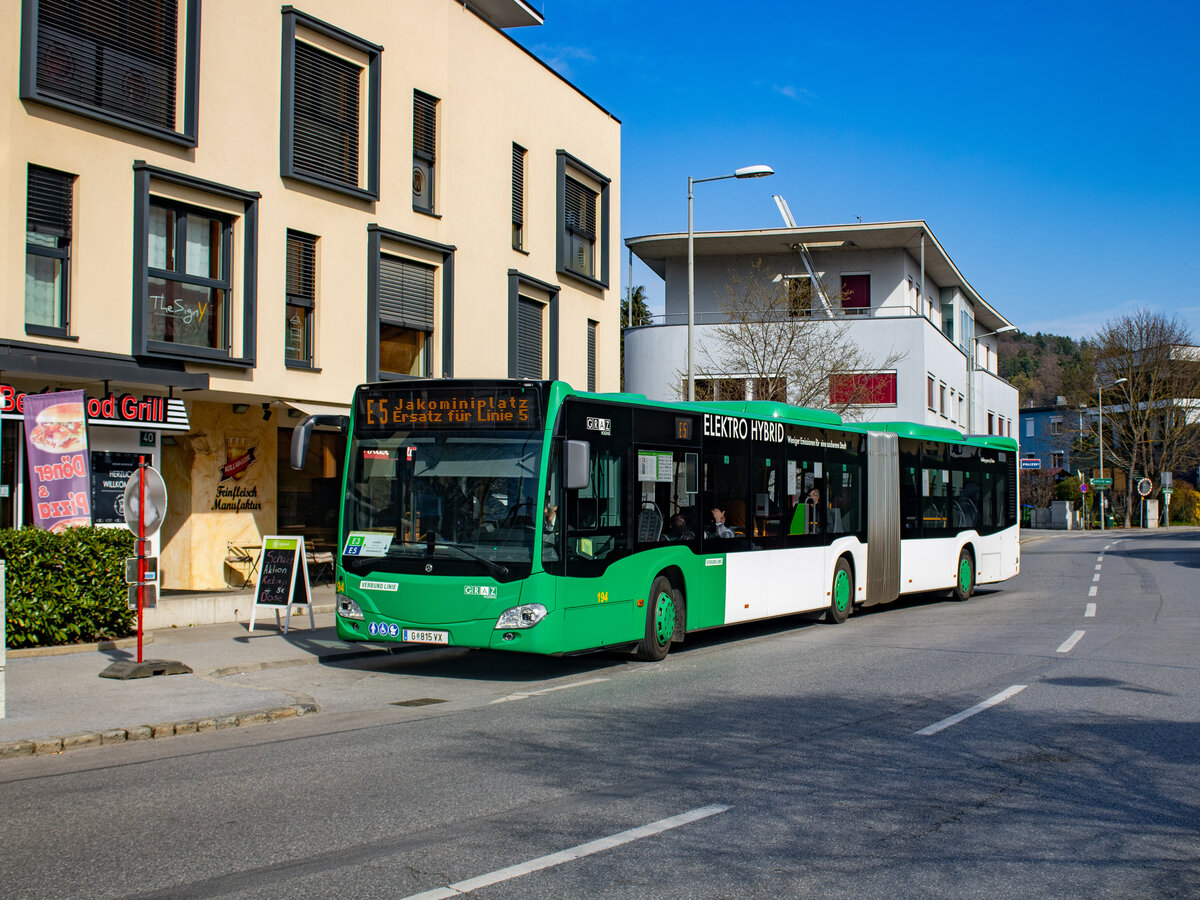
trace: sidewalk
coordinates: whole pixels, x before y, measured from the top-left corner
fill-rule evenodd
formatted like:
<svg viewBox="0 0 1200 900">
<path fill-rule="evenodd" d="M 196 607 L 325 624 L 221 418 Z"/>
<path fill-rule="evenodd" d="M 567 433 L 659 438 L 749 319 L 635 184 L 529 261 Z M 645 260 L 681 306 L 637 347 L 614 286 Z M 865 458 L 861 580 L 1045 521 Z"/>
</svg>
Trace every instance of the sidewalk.
<svg viewBox="0 0 1200 900">
<path fill-rule="evenodd" d="M 295 692 L 257 690 L 237 684 L 236 674 L 268 668 L 302 666 L 328 660 L 385 652 L 360 644 L 346 644 L 337 638 L 333 624 L 332 588 L 313 590 L 316 628 L 312 629 L 306 608 L 294 608 L 288 635 L 275 625 L 274 608 L 261 609 L 253 632 L 248 631 L 248 621 L 155 630 L 144 635 L 143 659 L 176 660 L 192 668 L 193 674 L 155 676 L 124 681 L 98 676 L 112 661 L 137 659 L 136 642 L 123 639 L 115 649 L 53 654 L 47 651 L 32 656 L 8 654 L 6 680 L 6 718 L 0 719 L 0 758 L 55 752 L 130 740 L 140 740 L 254 724 L 318 711 L 311 698 Z"/>
</svg>

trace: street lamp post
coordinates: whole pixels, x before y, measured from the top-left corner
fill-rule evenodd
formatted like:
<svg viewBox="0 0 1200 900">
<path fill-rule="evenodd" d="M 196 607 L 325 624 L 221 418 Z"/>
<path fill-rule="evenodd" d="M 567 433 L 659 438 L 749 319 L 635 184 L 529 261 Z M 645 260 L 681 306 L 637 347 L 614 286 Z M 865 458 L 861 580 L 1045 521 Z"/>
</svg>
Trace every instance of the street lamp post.
<svg viewBox="0 0 1200 900">
<path fill-rule="evenodd" d="M 1099 446 L 1100 477 L 1101 481 L 1100 492 L 1100 529 L 1105 531 L 1106 493 L 1106 487 L 1103 483 L 1104 475 L 1103 423 L 1103 407 L 1102 392 L 1105 386 L 1111 388 L 1119 384 L 1127 382 L 1127 378 L 1122 377 L 1106 386 L 1097 384 L 1098 394 L 1098 414 Z"/>
<path fill-rule="evenodd" d="M 687 331 L 687 365 L 688 401 L 695 401 L 694 381 L 694 254 L 693 207 L 693 184 L 735 178 L 739 179 L 765 177 L 775 174 L 773 169 L 765 165 L 754 165 L 737 169 L 732 174 L 703 178 L 688 177 L 688 308 Z"/>
</svg>

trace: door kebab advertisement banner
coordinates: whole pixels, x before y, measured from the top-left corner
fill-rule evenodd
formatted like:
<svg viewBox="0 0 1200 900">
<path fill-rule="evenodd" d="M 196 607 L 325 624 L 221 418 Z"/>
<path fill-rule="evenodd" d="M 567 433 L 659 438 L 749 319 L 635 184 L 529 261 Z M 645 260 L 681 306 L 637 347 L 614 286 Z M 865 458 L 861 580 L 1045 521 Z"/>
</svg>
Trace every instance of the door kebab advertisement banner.
<svg viewBox="0 0 1200 900">
<path fill-rule="evenodd" d="M 90 502 L 90 471 L 84 403 L 85 391 L 73 391 L 26 395 L 24 403 L 24 422 L 33 511 L 36 527 L 59 533 L 70 527 L 91 525 Z"/>
</svg>

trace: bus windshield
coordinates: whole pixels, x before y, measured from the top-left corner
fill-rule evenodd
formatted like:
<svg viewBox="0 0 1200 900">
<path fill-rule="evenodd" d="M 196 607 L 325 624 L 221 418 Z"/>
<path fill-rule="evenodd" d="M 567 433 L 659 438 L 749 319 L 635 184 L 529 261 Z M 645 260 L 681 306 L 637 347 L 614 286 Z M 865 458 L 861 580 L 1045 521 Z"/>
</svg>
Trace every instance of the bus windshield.
<svg viewBox="0 0 1200 900">
<path fill-rule="evenodd" d="M 536 498 L 544 433 L 535 421 L 502 424 L 499 428 L 473 414 L 473 421 L 448 423 L 444 428 L 424 414 L 415 427 L 392 427 L 396 408 L 410 408 L 412 396 L 397 397 L 394 390 L 381 402 L 378 393 L 360 397 L 360 414 L 349 450 L 350 467 L 342 531 L 348 543 L 358 534 L 363 551 L 343 554 L 343 566 L 358 575 L 370 571 L 451 575 L 488 575 L 504 582 L 529 575 L 535 550 Z M 421 402 L 430 406 L 441 402 L 438 391 L 424 390 Z"/>
</svg>

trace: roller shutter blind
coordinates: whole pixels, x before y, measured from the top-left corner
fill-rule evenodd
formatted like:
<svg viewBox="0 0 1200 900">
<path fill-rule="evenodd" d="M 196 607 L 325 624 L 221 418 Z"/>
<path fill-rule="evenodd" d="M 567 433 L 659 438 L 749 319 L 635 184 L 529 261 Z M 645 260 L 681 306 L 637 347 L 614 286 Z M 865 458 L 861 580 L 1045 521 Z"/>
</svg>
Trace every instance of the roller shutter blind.
<svg viewBox="0 0 1200 900">
<path fill-rule="evenodd" d="M 418 91 L 414 92 L 413 137 L 414 155 L 432 162 L 436 162 L 436 115 L 437 99 L 431 96 Z"/>
<path fill-rule="evenodd" d="M 52 235 L 65 239 L 70 239 L 72 227 L 72 206 L 73 176 L 31 165 L 28 169 L 27 232 Z"/>
<path fill-rule="evenodd" d="M 297 42 L 295 48 L 294 106 L 293 123 L 293 167 L 296 172 L 354 187 L 359 185 L 359 164 L 360 66 L 303 42 Z"/>
<path fill-rule="evenodd" d="M 596 207 L 597 193 L 568 176 L 565 180 L 565 217 L 567 229 L 593 240 L 596 236 Z"/>
<path fill-rule="evenodd" d="M 178 0 L 130 0 L 120 3 L 81 3 L 70 0 L 42 0 L 38 4 L 38 34 L 36 60 L 38 90 L 153 126 L 174 129 L 176 125 L 176 75 L 178 28 Z"/>
<path fill-rule="evenodd" d="M 525 149 L 514 143 L 512 149 L 512 222 L 516 225 L 523 225 L 524 197 L 524 173 Z"/>
<path fill-rule="evenodd" d="M 517 368 L 517 376 L 525 378 L 543 378 L 542 354 L 543 334 L 543 304 L 520 296 L 518 300 Z"/>
<path fill-rule="evenodd" d="M 596 389 L 596 343 L 597 323 L 590 320 L 587 324 L 587 390 L 593 393 Z"/>
<path fill-rule="evenodd" d="M 389 256 L 381 256 L 379 266 L 379 318 L 385 322 L 427 332 L 433 332 L 434 273 L 435 267 L 421 263 Z"/>
<path fill-rule="evenodd" d="M 288 230 L 287 235 L 286 290 L 288 303 L 311 307 L 315 305 L 315 251 L 316 237 Z"/>
</svg>

